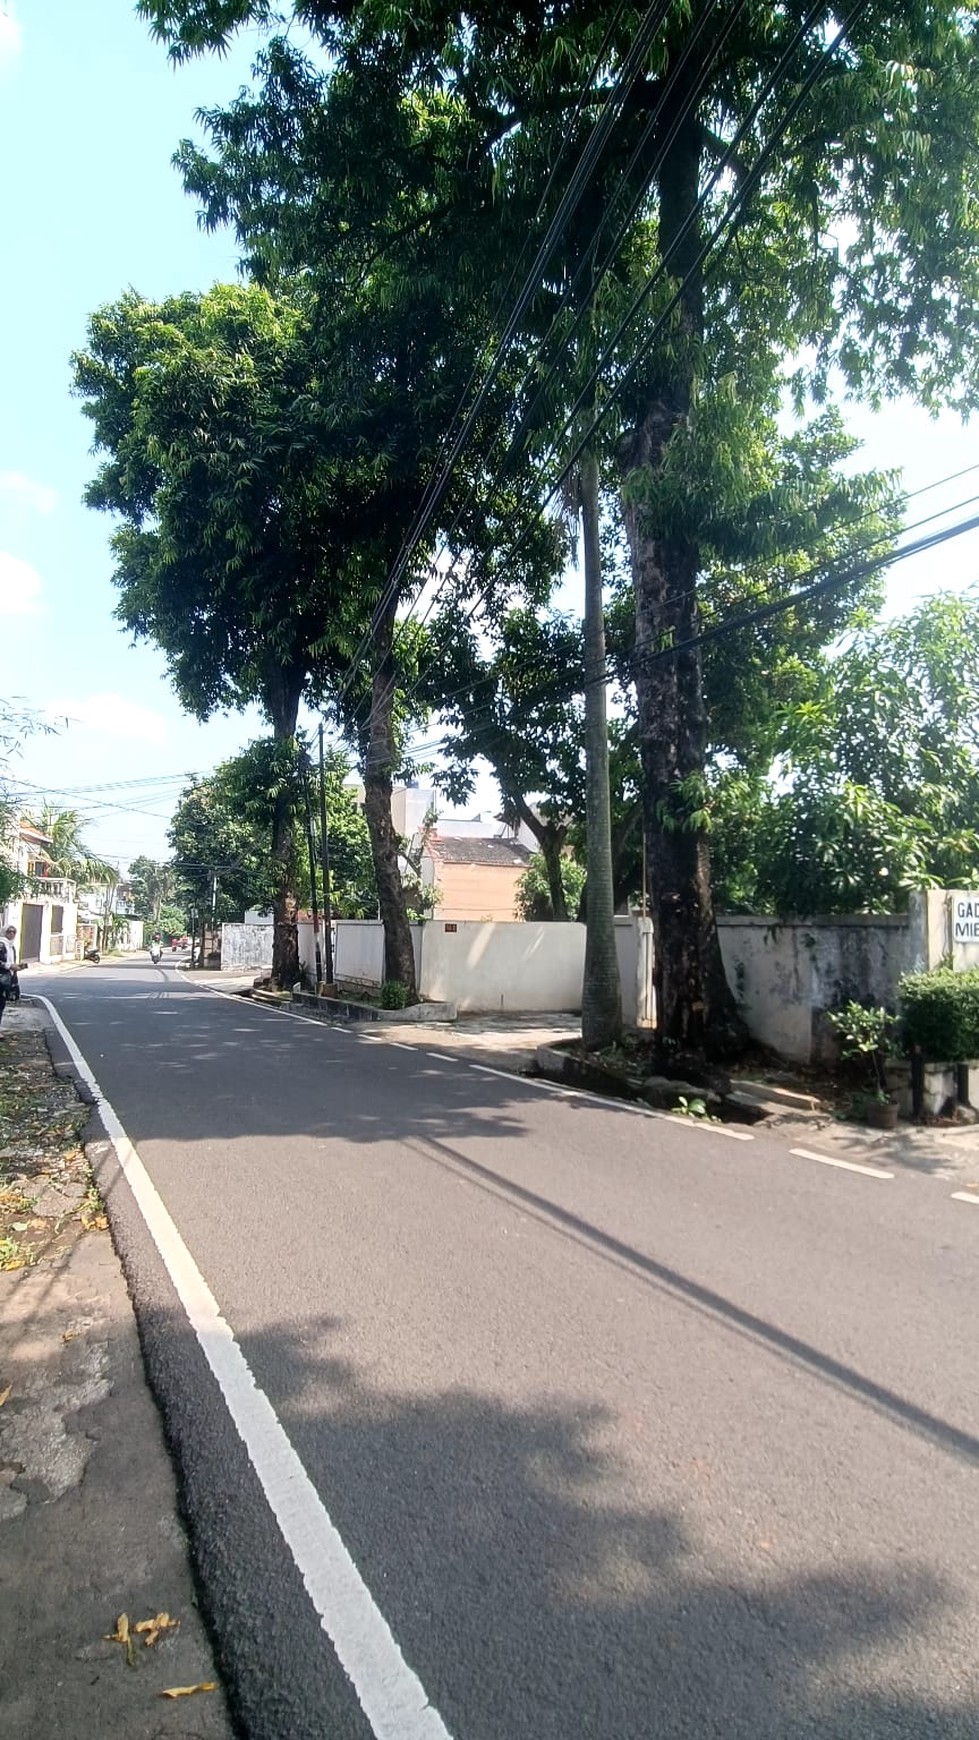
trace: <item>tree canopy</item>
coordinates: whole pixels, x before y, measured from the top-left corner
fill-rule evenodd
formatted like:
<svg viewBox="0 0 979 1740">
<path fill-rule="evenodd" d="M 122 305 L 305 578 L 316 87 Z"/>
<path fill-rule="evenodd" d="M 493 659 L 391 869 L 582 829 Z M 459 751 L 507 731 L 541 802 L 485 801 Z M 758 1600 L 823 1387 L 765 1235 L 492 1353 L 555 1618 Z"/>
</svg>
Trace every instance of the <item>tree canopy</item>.
<svg viewBox="0 0 979 1740">
<path fill-rule="evenodd" d="M 817 662 L 808 694 L 783 710 L 781 754 L 773 781 L 738 775 L 721 780 L 713 808 L 719 854 L 719 899 L 738 908 L 789 914 L 904 910 L 912 888 L 970 885 L 979 867 L 979 599 L 972 595 L 937 594 L 903 617 L 864 627 Z"/>
<path fill-rule="evenodd" d="M 443 0 L 425 8 L 306 0 L 292 8 L 329 56 L 328 72 L 314 72 L 284 36 L 268 45 L 259 93 L 209 117 L 213 154 L 183 151 L 184 174 L 213 222 L 233 217 L 259 265 L 275 256 L 259 240 L 264 230 L 305 247 L 322 213 L 334 224 L 337 188 L 374 160 L 382 177 L 394 160 L 374 150 L 362 122 L 372 102 L 389 118 L 412 112 L 451 118 L 452 138 L 466 147 L 467 185 L 419 157 L 420 182 L 408 179 L 410 240 L 462 295 L 459 238 L 502 293 L 514 280 L 514 236 L 538 238 L 557 209 L 562 212 L 522 333 L 544 333 L 548 301 L 567 340 L 569 319 L 594 304 L 597 283 L 612 287 L 598 331 L 592 382 L 567 369 L 568 392 L 548 387 L 545 416 L 555 452 L 568 452 L 567 430 L 597 391 L 605 480 L 620 488 L 636 617 L 632 666 L 662 1034 L 675 1045 L 723 1044 L 736 1022 L 713 927 L 706 785 L 712 734 L 701 632 L 761 592 L 768 602 L 789 596 L 794 572 L 780 552 L 825 547 L 883 507 L 882 496 L 847 494 L 798 449 L 774 467 L 759 464 L 758 429 L 778 418 L 787 392 L 801 410 L 843 390 L 876 402 L 903 391 L 927 405 L 975 403 L 979 352 L 979 64 L 974 13 L 945 0 L 853 4 L 841 11 L 735 0 L 656 8 L 476 4 L 461 10 Z M 263 0 L 142 0 L 142 11 L 177 56 L 219 47 L 239 24 L 275 21 Z M 738 673 L 729 698 L 760 737 L 771 720 L 757 638 L 732 631 L 725 652 Z M 356 245 L 389 254 L 393 230 L 377 227 L 366 207 Z M 534 420 L 518 393 L 504 426 L 517 431 Z M 800 603 L 794 618 L 826 634 L 829 622 Z M 539 381 L 552 354 L 546 346 L 530 361 Z M 736 728 L 718 715 L 717 739 Z"/>
</svg>

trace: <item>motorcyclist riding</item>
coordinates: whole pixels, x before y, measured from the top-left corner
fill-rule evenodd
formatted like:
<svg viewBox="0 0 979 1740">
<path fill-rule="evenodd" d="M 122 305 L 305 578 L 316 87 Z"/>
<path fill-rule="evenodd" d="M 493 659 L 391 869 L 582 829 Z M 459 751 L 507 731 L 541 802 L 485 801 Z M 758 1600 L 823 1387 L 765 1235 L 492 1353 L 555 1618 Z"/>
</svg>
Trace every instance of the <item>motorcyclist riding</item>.
<svg viewBox="0 0 979 1740">
<path fill-rule="evenodd" d="M 155 934 L 151 941 L 149 950 L 151 961 L 154 965 L 159 964 L 162 957 L 162 941 L 159 934 Z"/>
</svg>

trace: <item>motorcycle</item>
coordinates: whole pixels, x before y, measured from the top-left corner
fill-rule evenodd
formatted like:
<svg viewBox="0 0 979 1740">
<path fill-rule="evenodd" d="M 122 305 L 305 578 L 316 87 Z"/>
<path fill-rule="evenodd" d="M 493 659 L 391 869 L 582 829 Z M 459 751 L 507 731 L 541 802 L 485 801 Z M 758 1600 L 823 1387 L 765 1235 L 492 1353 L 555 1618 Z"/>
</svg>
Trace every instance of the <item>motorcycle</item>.
<svg viewBox="0 0 979 1740">
<path fill-rule="evenodd" d="M 150 948 L 149 952 L 152 965 L 159 965 L 162 958 L 162 950 L 159 945 L 153 944 Z"/>
<path fill-rule="evenodd" d="M 83 954 L 83 960 L 94 964 L 98 964 L 101 958 L 99 950 L 95 948 L 87 948 Z"/>
</svg>

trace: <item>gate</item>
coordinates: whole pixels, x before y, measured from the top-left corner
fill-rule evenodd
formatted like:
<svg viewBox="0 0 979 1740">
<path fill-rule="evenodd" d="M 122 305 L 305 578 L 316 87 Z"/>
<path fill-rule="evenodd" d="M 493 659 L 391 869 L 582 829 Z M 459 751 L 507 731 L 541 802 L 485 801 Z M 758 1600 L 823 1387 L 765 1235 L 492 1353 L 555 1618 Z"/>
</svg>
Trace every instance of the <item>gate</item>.
<svg viewBox="0 0 979 1740">
<path fill-rule="evenodd" d="M 43 906 L 36 903 L 26 903 L 22 906 L 21 929 L 21 958 L 31 961 L 40 961 Z"/>
</svg>

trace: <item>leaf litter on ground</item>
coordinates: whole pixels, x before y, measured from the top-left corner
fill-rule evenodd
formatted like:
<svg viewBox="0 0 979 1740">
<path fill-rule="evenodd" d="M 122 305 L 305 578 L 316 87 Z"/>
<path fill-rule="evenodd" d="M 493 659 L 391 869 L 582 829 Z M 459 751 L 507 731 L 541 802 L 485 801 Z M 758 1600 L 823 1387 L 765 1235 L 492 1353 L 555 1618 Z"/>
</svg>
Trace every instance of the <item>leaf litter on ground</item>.
<svg viewBox="0 0 979 1740">
<path fill-rule="evenodd" d="M 5 1022 L 3 1029 L 3 1072 L 0 1076 L 0 1270 L 18 1270 L 58 1255 L 67 1228 L 75 1221 L 86 1231 L 101 1230 L 107 1225 L 104 1208 L 79 1141 L 89 1114 L 71 1083 L 56 1076 L 42 1032 Z M 69 1205 L 54 1213 L 36 1213 L 37 1205 L 46 1191 L 59 1194 Z"/>
</svg>

